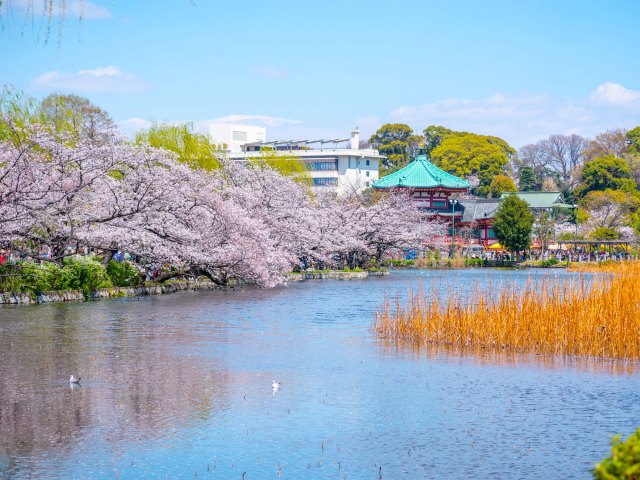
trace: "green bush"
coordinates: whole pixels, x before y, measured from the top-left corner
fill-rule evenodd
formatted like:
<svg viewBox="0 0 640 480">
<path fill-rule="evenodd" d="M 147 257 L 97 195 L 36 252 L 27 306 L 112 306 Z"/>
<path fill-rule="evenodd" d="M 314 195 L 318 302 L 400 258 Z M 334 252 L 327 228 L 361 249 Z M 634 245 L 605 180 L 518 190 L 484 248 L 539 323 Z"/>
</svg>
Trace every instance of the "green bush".
<svg viewBox="0 0 640 480">
<path fill-rule="evenodd" d="M 49 263 L 39 264 L 32 262 L 24 262 L 21 266 L 21 273 L 24 283 L 28 290 L 35 292 L 54 290 L 55 288 L 56 279 L 60 274 L 61 269 L 56 263 Z"/>
<path fill-rule="evenodd" d="M 488 265 L 488 261 L 486 259 L 478 258 L 465 258 L 465 267 L 485 267 Z"/>
<path fill-rule="evenodd" d="M 387 260 L 386 265 L 393 267 L 406 267 L 414 265 L 414 261 L 412 260 L 408 260 L 403 259 L 399 260 Z"/>
<path fill-rule="evenodd" d="M 114 286 L 121 287 L 138 286 L 141 280 L 139 272 L 128 262 L 118 262 L 110 259 L 106 270 L 111 282 Z"/>
<path fill-rule="evenodd" d="M 82 290 L 86 295 L 95 289 L 113 286 L 105 269 L 96 258 L 78 257 L 73 257 L 64 260 L 63 266 L 50 262 L 40 264 L 32 261 L 24 261 L 10 264 L 6 263 L 0 267 L 0 291 L 27 292 L 38 292 L 56 290 Z"/>
<path fill-rule="evenodd" d="M 0 266 L 0 291 L 5 292 L 19 292 L 23 291 L 24 280 L 20 272 L 21 271 L 20 264 L 7 262 Z"/>
<path fill-rule="evenodd" d="M 65 259 L 61 275 L 61 280 L 59 284 L 59 289 L 82 289 L 85 295 L 100 288 L 104 288 L 112 286 L 111 282 L 103 265 L 93 258 L 81 257 L 73 257 Z"/>
<path fill-rule="evenodd" d="M 612 443 L 612 453 L 611 457 L 605 459 L 600 463 L 596 465 L 593 473 L 595 478 L 599 480 L 640 480 L 640 427 L 637 431 L 624 441 L 620 441 L 620 434 L 614 437 Z"/>
<path fill-rule="evenodd" d="M 554 257 L 549 258 L 540 262 L 540 267 L 544 268 L 548 268 L 556 265 L 560 263 L 558 259 Z"/>
</svg>

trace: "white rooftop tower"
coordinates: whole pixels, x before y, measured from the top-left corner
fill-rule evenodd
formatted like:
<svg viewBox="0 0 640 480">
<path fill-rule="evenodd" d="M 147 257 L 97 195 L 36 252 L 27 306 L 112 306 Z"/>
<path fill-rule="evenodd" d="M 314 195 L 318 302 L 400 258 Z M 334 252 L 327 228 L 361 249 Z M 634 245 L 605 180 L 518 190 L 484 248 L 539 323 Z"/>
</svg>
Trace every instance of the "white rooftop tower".
<svg viewBox="0 0 640 480">
<path fill-rule="evenodd" d="M 350 149 L 355 150 L 359 150 L 360 146 L 360 140 L 358 127 L 356 126 L 351 132 L 350 145 Z"/>
</svg>

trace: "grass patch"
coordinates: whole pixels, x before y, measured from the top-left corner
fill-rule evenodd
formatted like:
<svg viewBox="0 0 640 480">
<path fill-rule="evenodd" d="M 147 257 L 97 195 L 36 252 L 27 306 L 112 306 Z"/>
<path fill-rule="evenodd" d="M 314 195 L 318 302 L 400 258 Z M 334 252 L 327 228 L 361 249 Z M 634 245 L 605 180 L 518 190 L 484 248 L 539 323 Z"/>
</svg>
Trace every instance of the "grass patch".
<svg viewBox="0 0 640 480">
<path fill-rule="evenodd" d="M 385 264 L 386 266 L 396 268 L 409 267 L 414 266 L 414 260 L 409 259 L 405 259 L 395 260 L 391 259 L 393 260 L 388 260 Z"/>
</svg>

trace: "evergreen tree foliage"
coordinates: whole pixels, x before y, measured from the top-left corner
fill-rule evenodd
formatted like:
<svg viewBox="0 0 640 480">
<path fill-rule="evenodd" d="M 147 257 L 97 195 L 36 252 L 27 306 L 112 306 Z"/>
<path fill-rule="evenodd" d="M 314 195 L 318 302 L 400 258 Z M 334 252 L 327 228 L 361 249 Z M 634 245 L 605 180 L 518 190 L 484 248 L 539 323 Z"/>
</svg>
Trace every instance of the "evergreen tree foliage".
<svg viewBox="0 0 640 480">
<path fill-rule="evenodd" d="M 515 184 L 511 178 L 505 175 L 500 174 L 494 177 L 489 186 L 489 196 L 492 198 L 499 198 L 503 193 L 512 192 L 518 192 L 517 188 Z"/>
<path fill-rule="evenodd" d="M 629 165 L 624 160 L 613 155 L 608 155 L 594 159 L 585 163 L 582 172 L 583 183 L 576 189 L 575 193 L 578 198 L 584 198 L 590 191 L 621 190 L 629 192 L 634 192 L 636 187 L 636 183 L 631 177 L 631 171 Z"/>
<path fill-rule="evenodd" d="M 640 479 L 640 429 L 636 429 L 638 430 L 622 442 L 620 435 L 616 435 L 612 441 L 612 455 L 604 460 L 596 466 L 593 472 L 595 480 L 609 480 L 613 479 L 628 480 L 636 480 Z"/>
<path fill-rule="evenodd" d="M 382 167 L 380 172 L 381 176 L 392 172 L 406 165 L 415 158 L 417 148 L 422 139 L 420 135 L 414 135 L 413 130 L 408 125 L 402 124 L 383 124 L 369 140 L 369 143 L 383 155 L 387 156 L 387 159 L 383 160 Z"/>
<path fill-rule="evenodd" d="M 533 221 L 533 215 L 530 210 L 528 203 L 520 198 L 516 195 L 509 195 L 502 202 L 496 213 L 493 228 L 496 237 L 504 248 L 512 252 L 518 252 L 528 249 L 531 243 L 531 236 Z"/>
<path fill-rule="evenodd" d="M 629 153 L 637 155 L 640 155 L 640 126 L 638 126 L 633 129 L 627 132 L 626 137 L 629 148 Z"/>
<path fill-rule="evenodd" d="M 488 197 L 491 193 L 490 185 L 493 178 L 504 173 L 504 170 L 516 151 L 503 140 L 497 137 L 486 136 L 463 132 L 455 132 L 445 136 L 440 145 L 431 152 L 431 160 L 438 167 L 454 175 L 465 178 L 477 176 L 479 180 L 479 186 L 476 192 L 478 195 Z"/>
<path fill-rule="evenodd" d="M 519 187 L 520 191 L 537 191 L 537 184 L 535 176 L 535 169 L 531 166 L 525 166 L 520 170 L 519 183 Z"/>
<path fill-rule="evenodd" d="M 440 145 L 446 136 L 455 134 L 460 132 L 455 132 L 445 127 L 441 126 L 430 125 L 423 131 L 425 142 L 425 147 L 426 153 L 430 156 L 432 151 Z"/>
</svg>

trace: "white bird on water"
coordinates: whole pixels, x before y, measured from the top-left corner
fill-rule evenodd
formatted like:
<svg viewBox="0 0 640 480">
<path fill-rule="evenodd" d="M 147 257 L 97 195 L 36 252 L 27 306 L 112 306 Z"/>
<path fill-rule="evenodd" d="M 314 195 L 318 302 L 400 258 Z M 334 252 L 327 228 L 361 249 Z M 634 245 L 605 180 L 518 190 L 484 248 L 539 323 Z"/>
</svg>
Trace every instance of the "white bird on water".
<svg viewBox="0 0 640 480">
<path fill-rule="evenodd" d="M 69 381 L 70 384 L 79 384 L 81 379 L 80 377 L 76 377 L 73 375 L 71 375 Z"/>
<path fill-rule="evenodd" d="M 280 382 L 276 382 L 275 380 L 272 380 L 272 389 L 275 391 L 279 389 L 281 384 Z"/>
</svg>

